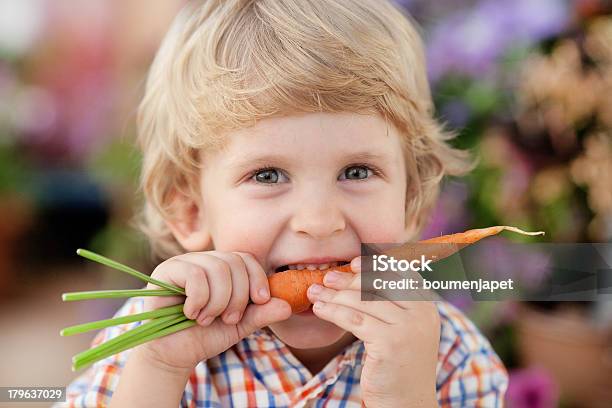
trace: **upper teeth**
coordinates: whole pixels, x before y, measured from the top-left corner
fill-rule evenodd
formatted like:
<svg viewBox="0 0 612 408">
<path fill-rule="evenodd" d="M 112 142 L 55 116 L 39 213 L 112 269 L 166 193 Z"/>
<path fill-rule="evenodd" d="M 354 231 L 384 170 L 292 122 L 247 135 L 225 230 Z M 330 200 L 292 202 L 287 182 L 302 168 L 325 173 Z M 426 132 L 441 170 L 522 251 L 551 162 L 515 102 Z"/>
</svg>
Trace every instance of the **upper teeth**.
<svg viewBox="0 0 612 408">
<path fill-rule="evenodd" d="M 289 270 L 301 270 L 305 269 L 312 270 L 322 270 L 327 269 L 331 267 L 338 266 L 340 265 L 340 262 L 330 262 L 332 263 L 314 264 L 296 264 L 288 265 Z"/>
</svg>

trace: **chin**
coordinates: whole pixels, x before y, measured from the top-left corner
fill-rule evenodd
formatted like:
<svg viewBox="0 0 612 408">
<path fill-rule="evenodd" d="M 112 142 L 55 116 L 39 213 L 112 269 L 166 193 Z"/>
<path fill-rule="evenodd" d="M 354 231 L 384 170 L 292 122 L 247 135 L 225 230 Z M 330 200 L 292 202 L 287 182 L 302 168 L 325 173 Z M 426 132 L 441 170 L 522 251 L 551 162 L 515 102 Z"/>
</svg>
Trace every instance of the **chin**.
<svg viewBox="0 0 612 408">
<path fill-rule="evenodd" d="M 287 320 L 277 323 L 268 326 L 280 340 L 288 346 L 299 349 L 318 348 L 328 346 L 333 344 L 340 340 L 347 332 L 343 329 L 330 322 L 321 319 L 311 313 L 304 315 L 293 315 Z"/>
</svg>

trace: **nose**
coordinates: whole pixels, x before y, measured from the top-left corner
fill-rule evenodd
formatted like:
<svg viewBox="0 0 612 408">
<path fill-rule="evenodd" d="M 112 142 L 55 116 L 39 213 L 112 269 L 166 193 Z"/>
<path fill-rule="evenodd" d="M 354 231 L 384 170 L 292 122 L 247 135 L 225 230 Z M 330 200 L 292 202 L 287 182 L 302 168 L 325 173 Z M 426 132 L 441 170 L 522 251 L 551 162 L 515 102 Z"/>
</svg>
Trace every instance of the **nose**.
<svg viewBox="0 0 612 408">
<path fill-rule="evenodd" d="M 299 199 L 289 225 L 293 231 L 300 234 L 306 234 L 316 239 L 323 239 L 333 235 L 344 230 L 346 226 L 346 221 L 344 216 L 335 199 L 330 195 L 321 190 L 317 191 L 313 191 Z"/>
</svg>

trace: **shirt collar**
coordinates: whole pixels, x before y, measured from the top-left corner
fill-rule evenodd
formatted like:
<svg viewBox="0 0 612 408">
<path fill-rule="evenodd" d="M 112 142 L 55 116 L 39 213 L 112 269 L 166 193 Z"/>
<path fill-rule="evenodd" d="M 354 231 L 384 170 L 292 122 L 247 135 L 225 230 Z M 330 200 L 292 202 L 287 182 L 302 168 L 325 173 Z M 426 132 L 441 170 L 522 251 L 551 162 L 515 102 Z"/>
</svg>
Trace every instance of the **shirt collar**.
<svg viewBox="0 0 612 408">
<path fill-rule="evenodd" d="M 338 371 L 340 371 L 343 367 L 347 365 L 354 369 L 355 368 L 362 365 L 365 354 L 365 347 L 362 340 L 357 339 L 357 340 L 347 346 L 339 356 L 340 356 L 338 363 Z M 275 343 L 277 347 L 279 346 L 283 346 L 284 344 L 274 333 L 269 327 L 264 327 L 264 328 L 256 330 L 251 336 Z"/>
</svg>

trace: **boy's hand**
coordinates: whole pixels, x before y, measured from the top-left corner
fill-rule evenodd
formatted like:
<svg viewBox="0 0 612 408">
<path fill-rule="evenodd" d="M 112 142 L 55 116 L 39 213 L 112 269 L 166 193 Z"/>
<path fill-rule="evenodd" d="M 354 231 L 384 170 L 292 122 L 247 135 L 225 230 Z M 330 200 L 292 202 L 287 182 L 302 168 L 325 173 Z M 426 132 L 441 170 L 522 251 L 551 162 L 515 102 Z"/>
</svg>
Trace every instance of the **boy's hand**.
<svg viewBox="0 0 612 408">
<path fill-rule="evenodd" d="M 360 257 L 353 259 L 351 264 L 352 270 L 357 274 L 336 272 L 326 274 L 323 285 L 313 285 L 309 288 L 308 295 L 311 301 L 316 302 L 313 311 L 319 318 L 329 321 L 350 332 L 363 341 L 366 349 L 365 359 L 360 381 L 363 403 L 368 407 L 383 407 L 414 406 L 423 407 L 438 406 L 436 395 L 436 370 L 440 331 L 440 318 L 434 303 L 429 301 L 361 301 L 361 276 Z"/>
<path fill-rule="evenodd" d="M 146 343 L 138 347 L 138 351 L 159 366 L 170 371 L 190 371 L 201 361 L 215 356 L 224 351 L 257 329 L 290 317 L 291 311 L 289 304 L 277 298 L 270 298 L 267 276 L 260 264 L 250 253 L 210 251 L 189 253 L 174 257 L 158 265 L 151 276 L 159 280 L 171 283 L 185 289 L 186 297 L 145 297 L 145 311 L 185 302 L 183 313 L 190 319 L 197 319 L 198 325 Z M 148 289 L 158 289 L 157 285 L 147 284 Z M 254 304 L 248 304 L 249 298 L 253 300 Z"/>
</svg>

